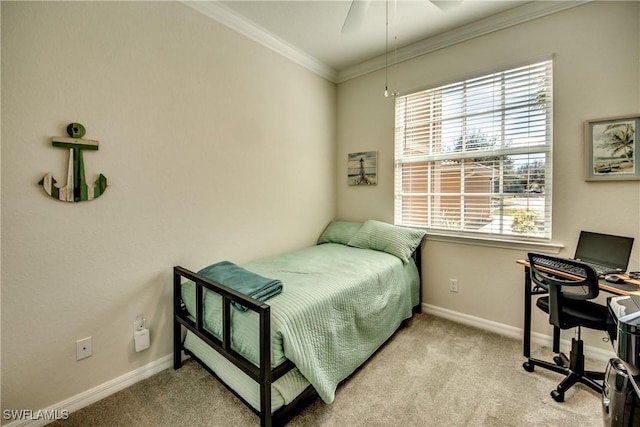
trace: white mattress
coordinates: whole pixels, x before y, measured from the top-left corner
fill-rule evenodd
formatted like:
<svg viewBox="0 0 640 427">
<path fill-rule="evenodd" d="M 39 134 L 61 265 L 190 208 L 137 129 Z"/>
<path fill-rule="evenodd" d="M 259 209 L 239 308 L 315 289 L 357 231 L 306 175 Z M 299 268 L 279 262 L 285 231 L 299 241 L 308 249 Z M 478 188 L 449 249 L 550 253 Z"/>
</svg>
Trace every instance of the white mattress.
<svg viewBox="0 0 640 427">
<path fill-rule="evenodd" d="M 241 396 L 256 410 L 260 410 L 260 385 L 221 355 L 214 351 L 203 341 L 194 334 L 188 331 L 183 346 L 190 351 L 199 359 L 208 366 L 229 386 Z M 292 401 L 309 386 L 309 382 L 301 375 L 296 367 L 272 384 L 272 413 Z"/>
</svg>

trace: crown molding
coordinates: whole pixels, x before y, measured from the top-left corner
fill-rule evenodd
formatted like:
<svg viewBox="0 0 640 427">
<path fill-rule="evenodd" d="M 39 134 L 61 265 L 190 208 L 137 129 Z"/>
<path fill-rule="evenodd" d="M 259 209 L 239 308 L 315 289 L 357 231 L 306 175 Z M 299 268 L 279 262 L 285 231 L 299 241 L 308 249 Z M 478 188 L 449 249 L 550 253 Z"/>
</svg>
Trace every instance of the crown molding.
<svg viewBox="0 0 640 427">
<path fill-rule="evenodd" d="M 193 1 L 179 0 L 184 4 L 230 28 L 235 31 L 255 41 L 326 79 L 334 83 L 337 83 L 337 71 L 303 51 L 295 47 L 253 23 L 220 3 L 216 1 Z"/>
<path fill-rule="evenodd" d="M 348 68 L 337 71 L 312 56 L 259 27 L 257 25 L 216 1 L 197 1 L 179 0 L 184 4 L 274 51 L 326 79 L 334 83 L 340 83 L 382 69 L 386 66 L 395 64 L 481 36 L 591 2 L 591 0 L 532 1 L 515 8 L 429 38 L 397 50 L 388 63 L 384 54 Z"/>
<path fill-rule="evenodd" d="M 336 83 L 340 83 L 384 68 L 388 65 L 394 65 L 422 55 L 507 28 L 591 2 L 593 0 L 580 1 L 571 0 L 567 1 L 533 1 L 518 7 L 455 29 L 445 32 L 397 50 L 387 60 L 386 55 L 381 55 L 372 59 L 345 69 L 338 72 Z"/>
</svg>

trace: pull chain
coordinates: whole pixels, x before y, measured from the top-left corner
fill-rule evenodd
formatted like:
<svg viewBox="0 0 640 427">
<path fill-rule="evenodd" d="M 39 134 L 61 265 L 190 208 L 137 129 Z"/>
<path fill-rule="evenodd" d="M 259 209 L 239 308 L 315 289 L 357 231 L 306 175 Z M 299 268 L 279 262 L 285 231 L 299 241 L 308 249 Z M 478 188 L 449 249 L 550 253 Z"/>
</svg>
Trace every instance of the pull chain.
<svg viewBox="0 0 640 427">
<path fill-rule="evenodd" d="M 391 96 L 394 97 L 398 95 L 398 92 L 389 93 L 388 86 L 388 73 L 389 63 L 388 59 L 389 55 L 389 0 L 386 0 L 386 9 L 385 42 L 385 85 L 384 96 L 387 97 Z M 394 35 L 394 63 L 396 62 L 397 46 L 397 35 Z M 397 19 L 397 4 L 394 0 L 394 19 L 398 20 Z"/>
</svg>

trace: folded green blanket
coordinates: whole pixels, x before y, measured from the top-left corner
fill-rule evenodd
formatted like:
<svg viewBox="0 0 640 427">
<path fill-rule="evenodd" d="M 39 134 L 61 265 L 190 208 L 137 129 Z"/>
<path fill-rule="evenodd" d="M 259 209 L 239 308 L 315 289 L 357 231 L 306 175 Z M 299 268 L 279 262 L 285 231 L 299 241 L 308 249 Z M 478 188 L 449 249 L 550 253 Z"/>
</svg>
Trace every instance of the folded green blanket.
<svg viewBox="0 0 640 427">
<path fill-rule="evenodd" d="M 228 261 L 222 261 L 203 268 L 197 273 L 214 281 L 260 301 L 264 301 L 281 293 L 283 288 L 282 282 L 277 279 L 269 279 L 247 270 L 239 266 Z M 235 308 L 241 311 L 247 311 L 246 307 L 234 302 L 233 304 Z"/>
</svg>

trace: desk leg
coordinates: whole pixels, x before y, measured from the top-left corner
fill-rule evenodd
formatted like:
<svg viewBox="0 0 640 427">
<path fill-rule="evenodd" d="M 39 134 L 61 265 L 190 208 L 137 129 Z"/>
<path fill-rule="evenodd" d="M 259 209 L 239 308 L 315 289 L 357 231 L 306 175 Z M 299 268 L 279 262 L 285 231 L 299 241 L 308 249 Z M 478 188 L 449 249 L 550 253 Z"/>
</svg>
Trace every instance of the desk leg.
<svg viewBox="0 0 640 427">
<path fill-rule="evenodd" d="M 525 290 L 524 313 L 524 327 L 523 350 L 524 357 L 530 358 L 531 338 L 531 325 L 532 303 L 533 292 L 532 291 L 532 285 L 530 277 L 530 268 L 525 265 Z M 553 331 L 553 352 L 557 354 L 560 353 L 560 328 L 554 326 Z"/>
<path fill-rule="evenodd" d="M 530 357 L 531 323 L 531 312 L 532 306 L 531 302 L 532 294 L 532 286 L 530 276 L 530 268 L 525 265 L 525 278 L 524 285 L 525 283 L 524 302 L 524 328 L 523 349 L 523 353 L 524 357 L 528 358 Z"/>
</svg>

